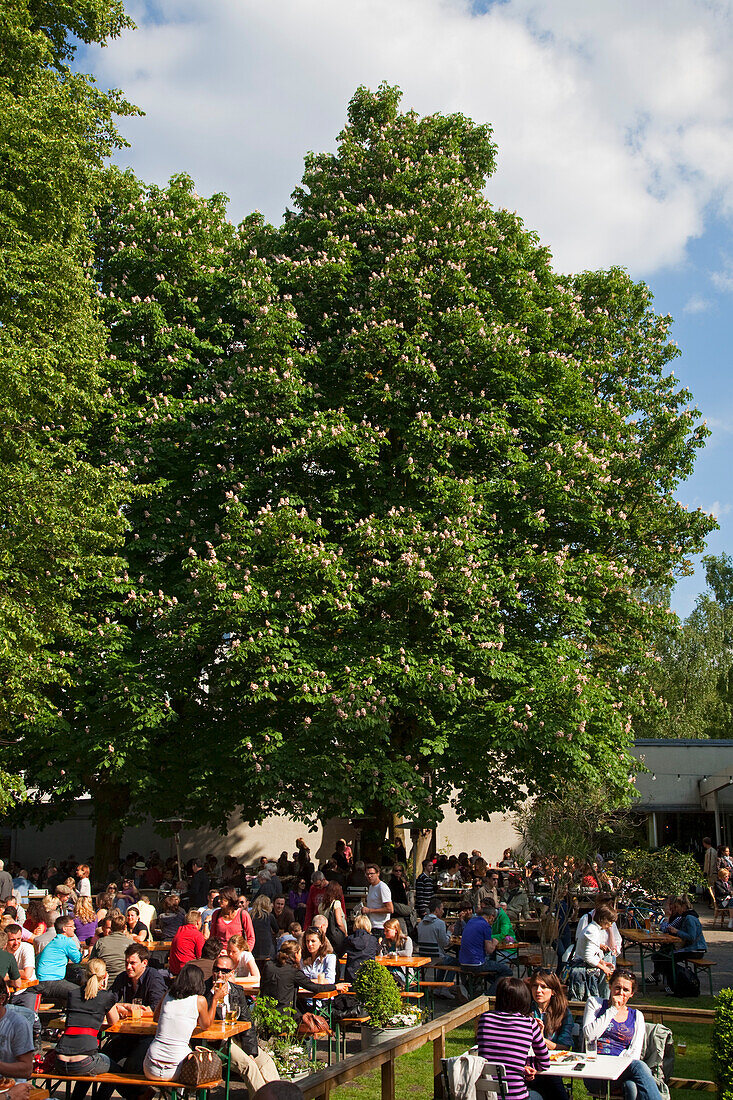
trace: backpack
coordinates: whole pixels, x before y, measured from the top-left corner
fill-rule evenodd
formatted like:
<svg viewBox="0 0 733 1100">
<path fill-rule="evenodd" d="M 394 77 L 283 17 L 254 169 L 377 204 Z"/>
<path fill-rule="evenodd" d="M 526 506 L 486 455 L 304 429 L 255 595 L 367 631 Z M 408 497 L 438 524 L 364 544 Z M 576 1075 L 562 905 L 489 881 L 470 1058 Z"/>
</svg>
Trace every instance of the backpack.
<svg viewBox="0 0 733 1100">
<path fill-rule="evenodd" d="M 678 997 L 696 997 L 700 995 L 700 982 L 697 975 L 691 966 L 681 962 L 677 962 L 675 968 L 676 975 L 673 990 L 674 995 Z"/>
</svg>

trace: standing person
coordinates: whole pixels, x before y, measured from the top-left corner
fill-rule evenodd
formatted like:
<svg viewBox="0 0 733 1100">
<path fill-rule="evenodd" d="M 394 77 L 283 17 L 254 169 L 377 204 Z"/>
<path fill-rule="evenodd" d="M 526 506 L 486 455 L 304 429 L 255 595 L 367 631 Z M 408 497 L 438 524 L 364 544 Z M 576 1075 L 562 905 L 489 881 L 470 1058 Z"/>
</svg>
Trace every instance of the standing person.
<svg viewBox="0 0 733 1100">
<path fill-rule="evenodd" d="M 532 1001 L 529 989 L 523 980 L 507 976 L 502 978 L 497 985 L 494 1011 L 484 1013 L 479 1017 L 477 1031 L 478 1054 L 489 1062 L 502 1064 L 506 1070 L 508 1100 L 528 1100 L 527 1080 L 532 1081 L 536 1075 L 548 1069 L 550 1065 L 549 1055 L 539 1022 L 532 1015 Z M 533 1051 L 532 1055 L 528 1058 L 528 1051 Z"/>
<path fill-rule="evenodd" d="M 713 845 L 710 837 L 704 837 L 702 842 L 704 853 L 704 862 L 703 869 L 705 877 L 709 886 L 713 888 L 717 878 L 718 860 L 717 850 Z"/>
<path fill-rule="evenodd" d="M 272 913 L 272 901 L 268 895 L 258 894 L 251 907 L 251 918 L 255 937 L 255 941 L 252 951 L 256 962 L 259 966 L 267 959 L 272 960 L 275 956 L 275 943 L 280 931 Z"/>
<path fill-rule="evenodd" d="M 219 908 L 212 914 L 208 927 L 208 935 L 220 940 L 225 947 L 231 935 L 237 934 L 243 936 L 247 942 L 248 948 L 252 952 L 255 942 L 255 935 L 251 917 L 246 910 L 240 907 L 237 893 L 234 887 L 226 887 L 220 891 Z"/>
<path fill-rule="evenodd" d="M 431 900 L 435 894 L 436 888 L 430 873 L 432 870 L 432 861 L 429 859 L 425 859 L 422 864 L 422 873 L 416 878 L 415 899 L 415 906 L 418 917 L 422 918 L 427 913 Z"/>
<path fill-rule="evenodd" d="M 722 909 L 729 909 L 733 908 L 733 886 L 730 880 L 730 872 L 727 867 L 721 866 L 718 872 L 717 879 L 713 888 L 717 906 Z M 733 914 L 728 923 L 728 928 L 733 930 Z"/>
<path fill-rule="evenodd" d="M 93 903 L 90 895 L 80 894 L 74 909 L 74 920 L 75 932 L 80 944 L 88 944 L 92 942 L 96 934 L 98 922 Z"/>
<path fill-rule="evenodd" d="M 226 991 L 220 983 L 213 987 L 211 1003 L 207 1002 L 204 978 L 200 969 L 190 962 L 185 965 L 174 981 L 154 1015 L 158 1025 L 156 1034 L 145 1056 L 143 1068 L 146 1077 L 152 1081 L 175 1079 L 182 1061 L 190 1054 L 189 1042 L 195 1028 L 209 1029 L 214 1021 L 217 1007 L 224 997 Z"/>
<path fill-rule="evenodd" d="M 584 1015 L 582 1029 L 586 1042 L 596 1040 L 598 1054 L 623 1057 L 629 1063 L 618 1079 L 622 1084 L 624 1100 L 662 1100 L 661 1095 L 650 1069 L 641 1059 L 645 1038 L 645 1021 L 640 1011 L 626 1006 L 636 990 L 636 976 L 632 973 L 616 970 L 611 976 L 609 984 L 609 998 L 601 1000 L 591 996 L 587 1002 Z"/>
<path fill-rule="evenodd" d="M 58 1041 L 55 1051 L 59 1072 L 95 1077 L 106 1072 L 120 1073 L 120 1067 L 99 1049 L 99 1032 L 104 1024 L 111 1025 L 117 1022 L 119 1015 L 115 1004 L 116 998 L 108 988 L 108 977 L 104 961 L 93 958 L 88 965 L 88 978 L 83 989 L 76 987 L 68 994 L 65 1032 Z M 87 1093 L 88 1083 L 80 1080 L 75 1085 L 71 1095 L 73 1100 L 79 1100 Z M 108 1100 L 114 1089 L 114 1085 L 103 1085 L 98 1087 L 96 1095 L 104 1100 Z"/>
<path fill-rule="evenodd" d="M 467 970 L 479 974 L 491 975 L 490 993 L 500 978 L 511 975 L 512 971 L 508 965 L 495 959 L 496 950 L 500 946 L 499 941 L 492 938 L 491 916 L 495 912 L 492 908 L 482 910 L 481 914 L 476 915 L 469 920 L 464 930 L 459 951 L 459 964 Z"/>
<path fill-rule="evenodd" d="M 4 861 L 0 858 L 0 901 L 6 900 L 12 897 L 13 893 L 13 881 L 11 876 L 5 869 Z"/>
<path fill-rule="evenodd" d="M 389 888 L 380 878 L 380 868 L 375 863 L 368 863 L 365 868 L 369 884 L 367 894 L 366 905 L 362 907 L 362 912 L 370 917 L 373 931 L 380 939 L 385 922 L 395 912 Z"/>
<path fill-rule="evenodd" d="M 309 893 L 306 880 L 302 877 L 298 877 L 297 881 L 294 888 L 290 890 L 288 898 L 288 906 L 293 912 L 293 919 L 301 923 L 304 921 Z"/>
<path fill-rule="evenodd" d="M 200 908 L 205 906 L 209 890 L 210 883 L 208 874 L 204 868 L 202 861 L 195 856 L 191 863 L 192 876 L 189 885 L 189 892 L 188 899 L 190 907 Z"/>
<path fill-rule="evenodd" d="M 339 955 L 348 932 L 346 919 L 343 906 L 343 894 L 340 885 L 335 882 L 329 882 L 320 900 L 318 907 L 318 914 L 326 917 L 328 922 L 327 929 L 327 935 L 335 953 Z"/>
<path fill-rule="evenodd" d="M 79 864 L 76 869 L 76 887 L 79 898 L 84 896 L 91 898 L 90 869 L 89 865 L 85 864 Z"/>
<path fill-rule="evenodd" d="M 318 911 L 318 906 L 328 884 L 326 879 L 324 873 L 319 870 L 314 872 L 311 879 L 311 884 L 306 905 L 305 918 L 305 924 L 307 927 L 312 925 L 313 918 Z"/>
</svg>

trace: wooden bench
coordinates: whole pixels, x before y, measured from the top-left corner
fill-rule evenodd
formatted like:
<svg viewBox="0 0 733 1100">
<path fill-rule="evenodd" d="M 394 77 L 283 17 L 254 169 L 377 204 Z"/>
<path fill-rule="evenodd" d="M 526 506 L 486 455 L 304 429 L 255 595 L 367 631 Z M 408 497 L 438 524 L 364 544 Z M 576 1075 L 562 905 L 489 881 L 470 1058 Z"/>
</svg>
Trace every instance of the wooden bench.
<svg viewBox="0 0 733 1100">
<path fill-rule="evenodd" d="M 706 971 L 708 976 L 709 982 L 710 995 L 713 996 L 712 969 L 716 964 L 714 961 L 703 959 L 693 959 L 691 958 L 684 960 L 692 965 L 696 974 L 697 974 L 699 970 Z"/>
<path fill-rule="evenodd" d="M 32 1080 L 42 1080 L 59 1083 L 66 1082 L 66 1096 L 70 1097 L 71 1083 L 86 1082 L 92 1085 L 98 1084 L 131 1085 L 143 1088 L 176 1089 L 184 1091 L 206 1092 L 220 1086 L 224 1083 L 222 1078 L 204 1084 L 193 1086 L 185 1085 L 172 1080 L 152 1080 L 141 1074 L 125 1074 L 103 1073 L 96 1076 L 65 1074 L 53 1070 L 48 1072 L 40 1071 L 33 1071 Z M 50 1089 L 52 1094 L 55 1090 L 52 1083 Z"/>
<path fill-rule="evenodd" d="M 670 1089 L 681 1089 L 697 1091 L 702 1091 L 717 1092 L 717 1086 L 715 1082 L 711 1081 L 695 1079 L 688 1079 L 672 1077 L 667 1083 Z"/>
<path fill-rule="evenodd" d="M 336 1030 L 336 1037 L 337 1053 L 341 1061 L 346 1059 L 347 1052 L 346 1048 L 347 1040 L 346 1031 L 358 1027 L 360 1031 L 362 1025 L 370 1022 L 370 1016 L 355 1016 L 345 1017 L 333 1023 Z M 340 1044 L 343 1038 L 343 1045 Z"/>
<path fill-rule="evenodd" d="M 437 991 L 442 990 L 451 990 L 455 988 L 455 983 L 451 981 L 429 981 L 421 980 L 421 990 L 426 991 L 428 1007 L 431 1017 L 435 1016 L 435 996 Z"/>
</svg>

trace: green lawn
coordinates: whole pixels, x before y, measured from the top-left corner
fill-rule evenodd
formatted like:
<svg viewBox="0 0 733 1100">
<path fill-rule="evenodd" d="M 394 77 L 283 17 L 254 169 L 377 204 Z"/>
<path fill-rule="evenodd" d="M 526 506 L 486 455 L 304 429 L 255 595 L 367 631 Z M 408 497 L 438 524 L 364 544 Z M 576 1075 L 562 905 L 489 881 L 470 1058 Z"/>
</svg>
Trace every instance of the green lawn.
<svg viewBox="0 0 733 1100">
<path fill-rule="evenodd" d="M 710 1046 L 711 1028 L 704 1024 L 676 1025 L 673 1029 L 675 1040 L 686 1039 L 688 1046 L 685 1056 L 677 1055 L 674 1076 L 711 1080 Z M 419 1050 L 398 1059 L 396 1065 L 396 1096 L 401 1100 L 406 1097 L 430 1098 L 433 1093 L 432 1042 Z M 341 1087 L 332 1094 L 338 1100 L 381 1100 L 381 1078 L 378 1070 Z M 446 1057 L 453 1057 L 465 1051 L 474 1042 L 474 1028 L 471 1023 L 446 1035 Z M 663 996 L 645 995 L 645 1003 L 656 1002 L 683 1007 L 714 1008 L 713 998 L 708 996 L 682 1001 Z M 700 1094 L 689 1090 L 674 1090 L 671 1100 L 700 1100 Z M 589 1100 L 585 1087 L 576 1082 L 574 1088 L 574 1100 Z"/>
</svg>

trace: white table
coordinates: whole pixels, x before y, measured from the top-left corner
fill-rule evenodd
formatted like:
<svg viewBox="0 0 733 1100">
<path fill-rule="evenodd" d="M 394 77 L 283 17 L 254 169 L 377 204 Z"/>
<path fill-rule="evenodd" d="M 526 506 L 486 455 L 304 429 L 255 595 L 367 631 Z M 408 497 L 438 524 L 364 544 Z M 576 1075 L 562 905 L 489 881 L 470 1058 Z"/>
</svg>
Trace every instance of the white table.
<svg viewBox="0 0 733 1100">
<path fill-rule="evenodd" d="M 607 1084 L 607 1095 L 610 1096 L 610 1081 L 617 1081 L 629 1064 L 629 1059 L 622 1056 L 598 1055 L 592 1062 L 581 1052 L 564 1061 L 551 1063 L 550 1068 L 537 1076 L 550 1076 L 575 1079 L 606 1080 Z M 584 1069 L 573 1069 L 580 1063 L 584 1064 Z"/>
</svg>

